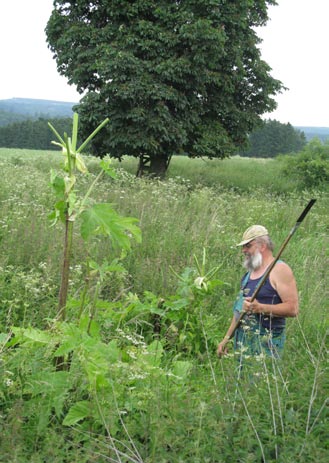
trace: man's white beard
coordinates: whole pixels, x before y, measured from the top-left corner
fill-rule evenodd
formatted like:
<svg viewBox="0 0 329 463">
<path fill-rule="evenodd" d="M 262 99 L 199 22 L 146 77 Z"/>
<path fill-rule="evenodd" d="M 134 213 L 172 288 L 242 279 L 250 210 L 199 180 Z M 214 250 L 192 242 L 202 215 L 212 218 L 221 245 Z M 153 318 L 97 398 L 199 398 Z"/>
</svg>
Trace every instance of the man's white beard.
<svg viewBox="0 0 329 463">
<path fill-rule="evenodd" d="M 261 253 L 258 251 L 256 251 L 254 255 L 250 256 L 251 255 L 246 255 L 243 265 L 248 271 L 251 271 L 256 270 L 261 267 L 263 261 Z"/>
</svg>

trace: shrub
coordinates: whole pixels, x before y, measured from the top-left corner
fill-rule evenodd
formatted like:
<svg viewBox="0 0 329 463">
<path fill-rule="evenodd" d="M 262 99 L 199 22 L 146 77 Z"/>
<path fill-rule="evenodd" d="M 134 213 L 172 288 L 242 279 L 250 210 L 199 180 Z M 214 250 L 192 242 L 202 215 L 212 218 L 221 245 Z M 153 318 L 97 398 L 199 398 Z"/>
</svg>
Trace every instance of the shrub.
<svg viewBox="0 0 329 463">
<path fill-rule="evenodd" d="M 310 141 L 302 151 L 296 155 L 291 155 L 281 159 L 283 162 L 283 173 L 286 177 L 297 179 L 300 189 L 320 187 L 329 180 L 329 142 L 321 142 L 319 139 L 315 138 Z"/>
</svg>

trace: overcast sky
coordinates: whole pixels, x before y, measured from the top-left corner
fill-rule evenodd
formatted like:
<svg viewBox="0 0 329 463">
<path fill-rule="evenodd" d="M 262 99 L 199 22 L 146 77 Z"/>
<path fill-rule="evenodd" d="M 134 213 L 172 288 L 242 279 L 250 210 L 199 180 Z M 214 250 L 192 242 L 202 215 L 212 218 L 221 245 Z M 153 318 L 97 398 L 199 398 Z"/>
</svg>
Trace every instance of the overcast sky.
<svg viewBox="0 0 329 463">
<path fill-rule="evenodd" d="M 278 0 L 278 5 L 269 9 L 270 19 L 266 27 L 259 30 L 258 35 L 264 40 L 261 46 L 263 59 L 273 68 L 271 74 L 290 89 L 276 97 L 278 108 L 275 112 L 265 116 L 283 123 L 289 122 L 295 126 L 318 126 L 329 127 L 329 99 L 328 82 L 329 60 L 328 55 L 329 33 L 329 0 Z M 79 96 L 74 87 L 68 85 L 67 80 L 57 73 L 55 61 L 47 47 L 44 29 L 52 10 L 52 0 L 0 0 L 0 28 L 1 72 L 0 99 L 7 99 L 15 97 L 35 98 L 74 102 L 79 101 Z"/>
</svg>

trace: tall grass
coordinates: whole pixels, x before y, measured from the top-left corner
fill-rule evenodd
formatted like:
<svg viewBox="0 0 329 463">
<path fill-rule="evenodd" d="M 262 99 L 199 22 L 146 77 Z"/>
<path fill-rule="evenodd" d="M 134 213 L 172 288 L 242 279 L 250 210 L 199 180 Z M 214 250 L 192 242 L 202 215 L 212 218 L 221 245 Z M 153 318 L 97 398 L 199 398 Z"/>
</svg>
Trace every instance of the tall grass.
<svg viewBox="0 0 329 463">
<path fill-rule="evenodd" d="M 106 426 L 91 430 L 82 425 L 74 428 L 63 427 L 55 419 L 45 435 L 39 436 L 36 429 L 27 429 L 22 411 L 24 404 L 24 390 L 20 401 L 12 399 L 19 383 L 8 371 L 5 357 L 1 365 L 2 373 L 1 399 L 5 405 L 0 417 L 0 460 L 20 463 L 48 461 L 176 463 L 208 462 L 217 463 L 266 461 L 287 463 L 316 461 L 326 463 L 328 454 L 328 365 L 327 361 L 328 307 L 329 294 L 326 282 L 329 259 L 329 238 L 328 193 L 323 191 L 296 193 L 296 186 L 279 175 L 279 165 L 273 160 L 264 161 L 236 158 L 223 161 L 190 160 L 178 157 L 173 159 L 167 181 L 137 179 L 134 175 L 134 160 L 126 160 L 118 166 L 117 180 L 103 179 L 92 199 L 114 203 L 119 213 L 139 218 L 143 242 L 135 245 L 124 261 L 126 273 L 108 281 L 101 296 L 107 301 L 117 301 L 130 293 L 142 299 L 145 291 L 151 291 L 159 298 L 169 299 L 177 290 L 177 279 L 171 267 L 179 274 L 187 267 L 193 267 L 193 255 L 201 256 L 205 247 L 209 269 L 220 264 L 218 278 L 224 282 L 199 309 L 201 318 L 201 337 L 207 335 L 206 354 L 195 358 L 177 350 L 174 369 L 164 355 L 163 365 L 166 375 L 154 366 L 148 370 L 129 371 L 109 365 L 113 383 L 111 408 L 105 397 L 97 397 Z M 59 165 L 62 156 L 58 153 L 21 150 L 0 150 L 1 181 L 0 196 L 0 323 L 3 343 L 12 325 L 43 326 L 56 314 L 61 252 L 61 230 L 50 226 L 47 216 L 54 200 L 49 184 L 49 170 Z M 288 321 L 286 348 L 282 362 L 268 362 L 261 358 L 256 359 L 241 377 L 237 376 L 235 359 L 231 355 L 221 361 L 216 358 L 214 347 L 225 333 L 231 317 L 231 308 L 242 272 L 240 255 L 235 246 L 245 228 L 255 223 L 265 224 L 278 248 L 311 196 L 317 198 L 317 203 L 282 256 L 294 270 L 300 295 L 300 317 Z M 83 252 L 78 244 L 74 250 L 70 287 L 73 294 L 81 288 Z M 116 253 L 107 242 L 99 241 L 95 253 L 112 256 Z M 137 352 L 138 339 L 122 331 L 120 342 L 131 343 L 131 352 Z M 98 159 L 87 159 L 92 177 L 98 173 Z M 107 321 L 104 330 L 110 330 L 111 323 Z"/>
<path fill-rule="evenodd" d="M 245 158 L 238 156 L 222 160 L 215 159 L 211 160 L 207 159 L 192 159 L 182 156 L 174 156 L 171 162 L 166 176 L 179 182 L 179 181 L 190 182 L 190 187 L 214 187 L 220 189 L 231 190 L 241 192 L 250 192 L 261 189 L 269 193 L 282 195 L 286 193 L 290 193 L 298 187 L 297 181 L 281 174 L 282 162 L 280 159 L 269 159 Z M 116 162 L 116 165 L 123 168 L 133 175 L 137 169 L 137 160 L 127 157 L 120 163 Z"/>
</svg>

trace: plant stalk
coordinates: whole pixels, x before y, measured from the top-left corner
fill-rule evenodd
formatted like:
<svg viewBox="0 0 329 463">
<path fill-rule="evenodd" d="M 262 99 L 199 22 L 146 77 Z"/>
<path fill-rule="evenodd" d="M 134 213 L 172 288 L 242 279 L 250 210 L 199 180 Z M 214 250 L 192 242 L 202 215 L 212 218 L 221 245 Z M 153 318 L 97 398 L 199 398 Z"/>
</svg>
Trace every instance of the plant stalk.
<svg viewBox="0 0 329 463">
<path fill-rule="evenodd" d="M 66 317 L 66 308 L 68 293 L 68 289 L 70 266 L 71 252 L 72 248 L 73 234 L 73 221 L 71 221 L 69 215 L 69 211 L 66 212 L 65 229 L 64 246 L 63 253 L 63 257 L 61 277 L 61 282 L 59 294 L 58 311 L 57 319 L 61 321 L 65 321 Z"/>
</svg>

